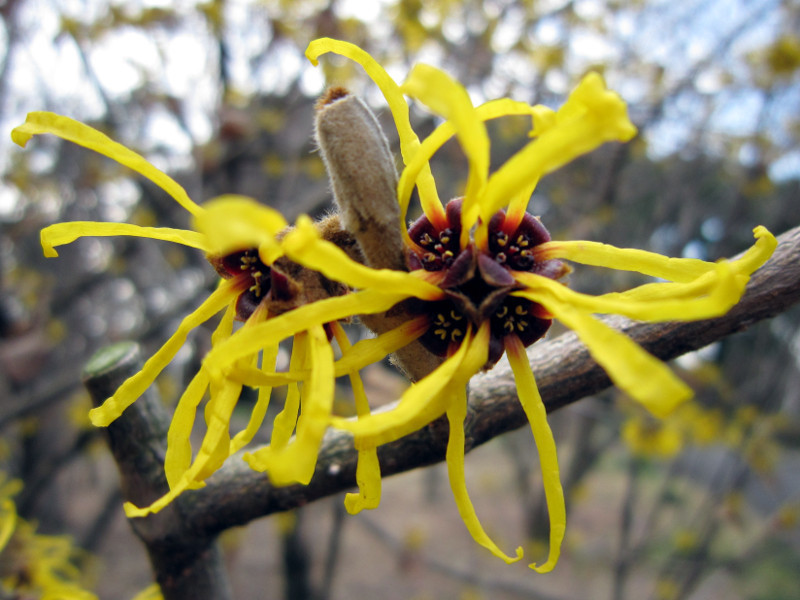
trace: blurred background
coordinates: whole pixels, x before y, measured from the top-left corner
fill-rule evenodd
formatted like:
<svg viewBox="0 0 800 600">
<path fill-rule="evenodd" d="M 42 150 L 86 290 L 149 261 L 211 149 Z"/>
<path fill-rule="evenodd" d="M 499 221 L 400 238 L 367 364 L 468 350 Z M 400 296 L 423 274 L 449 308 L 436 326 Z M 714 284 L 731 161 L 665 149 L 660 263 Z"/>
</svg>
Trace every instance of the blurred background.
<svg viewBox="0 0 800 600">
<path fill-rule="evenodd" d="M 65 220 L 119 221 L 186 228 L 189 216 L 162 191 L 105 158 L 52 138 L 37 138 L 23 152 L 7 134 L 33 110 L 55 111 L 95 125 L 175 177 L 198 203 L 222 193 L 243 193 L 280 209 L 288 218 L 330 210 L 329 184 L 312 140 L 313 102 L 328 84 L 346 85 L 374 107 L 395 149 L 397 136 L 378 91 L 354 63 L 327 55 L 315 69 L 302 56 L 308 41 L 326 35 L 366 48 L 400 82 L 415 61 L 440 65 L 466 85 L 475 103 L 502 96 L 557 107 L 585 72 L 596 69 L 627 102 L 640 135 L 627 145 L 608 145 L 543 180 L 529 205 L 557 239 L 587 239 L 712 260 L 738 253 L 752 243 L 752 228 L 761 223 L 777 234 L 800 224 L 800 2 L 793 0 L 580 1 L 292 0 L 132 1 L 0 0 L 0 444 L 0 470 L 25 484 L 15 498 L 18 512 L 44 535 L 70 535 L 86 586 L 106 600 L 128 599 L 151 582 L 146 556 L 124 520 L 113 462 L 85 415 L 90 404 L 80 382 L 82 366 L 96 349 L 120 340 L 137 339 L 149 355 L 214 285 L 217 277 L 200 252 L 150 240 L 87 238 L 62 249 L 58 259 L 43 259 L 37 233 L 44 225 Z M 340 496 L 227 533 L 224 540 L 236 598 L 427 598 L 796 599 L 800 585 L 800 310 L 796 308 L 678 361 L 674 367 L 696 390 L 696 400 L 665 422 L 652 421 L 614 390 L 552 414 L 570 515 L 563 557 L 554 574 L 538 576 L 519 563 L 508 568 L 473 543 L 459 519 L 441 465 L 388 479 L 381 508 L 356 517 L 344 516 Z M 479 516 L 505 549 L 524 541 L 531 559 L 545 552 L 546 516 L 534 445 L 527 430 L 495 440 L 467 456 L 467 476 Z M 165 403 L 173 402 L 208 347 L 208 330 L 193 336 L 157 385 Z M 451 142 L 435 158 L 434 169 L 442 197 L 458 196 L 468 170 L 459 149 Z M 510 118 L 491 124 L 493 164 L 499 165 L 526 141 L 529 122 Z M 571 277 L 571 287 L 591 293 L 625 289 L 638 279 L 580 268 Z M 364 374 L 376 399 L 389 402 L 405 387 L 402 379 L 378 365 Z M 415 107 L 411 118 L 421 137 L 437 125 L 432 116 Z M 0 580 L 13 568 L 7 552 L 0 556 Z"/>
</svg>

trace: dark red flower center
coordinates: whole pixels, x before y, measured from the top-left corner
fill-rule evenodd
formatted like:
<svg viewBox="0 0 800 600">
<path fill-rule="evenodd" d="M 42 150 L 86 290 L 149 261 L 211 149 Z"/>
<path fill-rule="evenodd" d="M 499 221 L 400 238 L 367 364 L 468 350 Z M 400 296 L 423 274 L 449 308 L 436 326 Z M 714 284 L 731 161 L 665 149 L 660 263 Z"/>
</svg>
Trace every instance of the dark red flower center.
<svg viewBox="0 0 800 600">
<path fill-rule="evenodd" d="M 473 241 L 463 248 L 460 244 L 462 199 L 455 199 L 446 204 L 446 225 L 437 227 L 424 215 L 409 227 L 409 237 L 419 247 L 410 250 L 407 259 L 410 270 L 422 269 L 432 272 L 442 272 L 438 284 L 445 293 L 445 299 L 432 302 L 416 301 L 411 303 L 410 312 L 429 315 L 430 325 L 419 341 L 430 351 L 439 356 L 445 356 L 461 343 L 470 324 L 476 327 L 489 320 L 491 333 L 487 368 L 496 363 L 503 354 L 505 336 L 515 335 L 527 347 L 545 335 L 552 321 L 541 305 L 509 294 L 520 287 L 513 276 L 515 271 L 531 272 L 553 279 L 560 279 L 568 270 L 559 260 L 536 261 L 533 248 L 550 240 L 550 235 L 538 219 L 526 213 L 518 223 L 509 222 L 504 211 L 497 212 L 489 222 L 487 249 L 478 249 Z"/>
</svg>

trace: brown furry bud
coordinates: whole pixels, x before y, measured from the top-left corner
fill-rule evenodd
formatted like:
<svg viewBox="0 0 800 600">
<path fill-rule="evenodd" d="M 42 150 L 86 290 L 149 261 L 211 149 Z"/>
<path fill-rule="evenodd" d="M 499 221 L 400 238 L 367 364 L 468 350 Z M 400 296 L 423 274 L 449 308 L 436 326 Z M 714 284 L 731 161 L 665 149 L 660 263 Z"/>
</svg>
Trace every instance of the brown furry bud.
<svg viewBox="0 0 800 600">
<path fill-rule="evenodd" d="M 364 103 L 341 88 L 333 88 L 317 103 L 316 126 L 316 139 L 331 180 L 335 199 L 341 213 L 343 227 L 354 235 L 362 251 L 366 264 L 372 268 L 406 269 L 400 228 L 400 216 L 396 195 L 397 173 L 388 143 L 374 115 Z"/>
</svg>

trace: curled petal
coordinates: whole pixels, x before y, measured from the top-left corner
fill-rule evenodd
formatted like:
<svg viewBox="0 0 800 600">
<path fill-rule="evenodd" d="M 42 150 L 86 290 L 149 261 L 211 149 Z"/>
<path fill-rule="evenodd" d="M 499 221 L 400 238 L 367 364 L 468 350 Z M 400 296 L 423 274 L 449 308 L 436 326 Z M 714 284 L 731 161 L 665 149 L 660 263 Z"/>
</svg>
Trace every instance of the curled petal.
<svg viewBox="0 0 800 600">
<path fill-rule="evenodd" d="M 226 381 L 221 386 L 212 380 L 210 384 L 210 398 L 205 407 L 204 414 L 206 426 L 206 433 L 192 468 L 194 481 L 203 481 L 220 468 L 229 455 L 231 441 L 230 436 L 230 422 L 233 411 L 241 394 L 242 386 L 236 382 Z"/>
<path fill-rule="evenodd" d="M 597 296 L 587 295 L 573 291 L 556 281 L 531 273 L 517 273 L 516 280 L 526 286 L 525 290 L 514 293 L 537 302 L 546 302 L 548 297 L 558 302 L 594 313 L 619 314 L 630 318 L 656 322 L 672 320 L 697 320 L 719 316 L 725 313 L 741 299 L 747 279 L 733 272 L 730 263 L 712 263 L 712 270 L 689 283 L 673 283 L 649 284 L 642 294 L 614 293 Z"/>
<path fill-rule="evenodd" d="M 91 410 L 89 416 L 94 426 L 106 426 L 114 420 L 143 393 L 172 359 L 184 343 L 190 331 L 209 319 L 235 300 L 238 293 L 234 285 L 234 280 L 225 280 L 195 311 L 183 319 L 177 330 L 157 352 L 147 361 L 139 372 L 125 381 L 115 393 L 100 406 Z"/>
<path fill-rule="evenodd" d="M 237 361 L 309 328 L 315 324 L 322 324 L 346 318 L 356 314 L 371 314 L 385 311 L 407 297 L 406 292 L 386 293 L 368 290 L 337 297 L 329 298 L 304 305 L 269 320 L 240 330 L 228 340 L 211 349 L 204 360 L 204 364 L 213 378 L 224 378 L 228 370 L 235 365 Z"/>
<path fill-rule="evenodd" d="M 211 385 L 211 398 L 206 407 L 205 415 L 207 431 L 196 458 L 189 467 L 167 493 L 148 506 L 138 507 L 129 501 L 123 505 L 127 518 L 142 517 L 159 512 L 185 491 L 202 487 L 203 481 L 220 467 L 227 457 L 230 444 L 229 426 L 231 414 L 241 392 L 241 385 L 227 381 L 218 386 L 212 380 Z"/>
<path fill-rule="evenodd" d="M 412 70 L 401 89 L 425 104 L 435 112 L 453 123 L 461 146 L 467 157 L 469 164 L 469 172 L 462 212 L 462 233 L 461 246 L 466 247 L 471 228 L 477 222 L 480 199 L 488 177 L 489 161 L 489 138 L 482 120 L 478 116 L 465 88 L 440 69 L 419 63 Z"/>
<path fill-rule="evenodd" d="M 40 238 L 44 256 L 49 258 L 58 256 L 55 247 L 71 243 L 80 237 L 134 236 L 173 242 L 206 251 L 209 251 L 209 242 L 203 234 L 191 231 L 169 228 L 144 227 L 125 223 L 114 223 L 83 221 L 53 224 L 41 230 Z"/>
<path fill-rule="evenodd" d="M 257 468 L 255 463 L 245 455 L 245 460 L 256 470 L 267 470 L 271 454 L 285 449 L 296 426 L 301 397 L 299 384 L 295 382 L 288 386 L 287 397 L 284 403 L 284 407 L 274 420 L 270 447 L 258 451 L 260 461 Z M 309 340 L 306 332 L 302 332 L 294 337 L 290 362 L 289 370 L 307 369 L 308 344 Z"/>
<path fill-rule="evenodd" d="M 15 128 L 11 134 L 12 140 L 23 148 L 33 136 L 48 133 L 82 146 L 108 157 L 149 179 L 166 192 L 190 213 L 194 215 L 201 213 L 203 209 L 191 200 L 185 190 L 174 180 L 148 162 L 145 158 L 111 139 L 96 129 L 67 117 L 48 112 L 33 112 L 28 114 L 25 123 Z"/>
<path fill-rule="evenodd" d="M 538 452 L 550 521 L 550 551 L 547 561 L 542 565 L 531 564 L 530 567 L 540 573 L 551 571 L 557 563 L 566 528 L 566 512 L 564 494 L 560 479 L 556 445 L 547 418 L 546 410 L 540 395 L 523 345 L 516 336 L 508 336 L 505 341 L 508 359 L 514 375 L 520 401 L 530 424 Z"/>
<path fill-rule="evenodd" d="M 349 431 L 354 435 L 357 448 L 375 447 L 398 439 L 422 428 L 446 412 L 449 401 L 448 390 L 466 386 L 467 381 L 485 365 L 487 359 L 490 330 L 489 323 L 485 322 L 475 334 L 468 330 L 458 350 L 431 373 L 407 389 L 395 407 L 384 412 L 372 414 L 354 421 L 338 418 L 332 420 L 332 426 Z"/>
<path fill-rule="evenodd" d="M 406 346 L 421 336 L 428 327 L 429 321 L 428 316 L 421 316 L 405 322 L 393 329 L 372 338 L 364 339 L 345 349 L 340 345 L 343 350 L 341 358 L 334 363 L 335 376 L 339 377 L 347 375 L 380 361 L 389 355 Z M 238 365 L 233 365 L 227 373 L 228 377 L 248 386 L 279 386 L 302 380 L 309 376 L 310 371 L 301 369 L 278 372 Z M 333 322 L 334 327 L 338 324 Z"/>
<path fill-rule="evenodd" d="M 336 376 L 341 376 L 361 369 L 371 364 L 378 362 L 387 356 L 406 346 L 421 336 L 426 330 L 429 324 L 429 318 L 424 315 L 404 322 L 397 327 L 373 338 L 368 338 L 358 342 L 350 348 L 342 348 L 342 357 L 335 362 Z"/>
<path fill-rule="evenodd" d="M 191 466 L 193 452 L 191 442 L 191 436 L 195 420 L 197 409 L 204 397 L 210 383 L 210 379 L 207 373 L 201 369 L 192 379 L 182 394 L 176 407 L 167 433 L 167 449 L 165 455 L 164 465 L 167 481 L 170 488 L 176 487 Z"/>
<path fill-rule="evenodd" d="M 642 250 L 617 248 L 611 245 L 587 241 L 553 241 L 538 245 L 534 252 L 537 260 L 564 259 L 583 264 L 629 271 L 634 271 L 647 275 L 683 283 L 692 281 L 715 268 L 715 264 L 697 259 L 673 258 Z M 777 239 L 763 226 L 759 226 L 754 229 L 755 243 L 739 260 L 729 261 L 736 274 L 750 275 L 767 261 L 777 246 Z"/>
<path fill-rule="evenodd" d="M 358 493 L 348 493 L 345 497 L 344 504 L 348 513 L 356 514 L 365 509 L 374 509 L 379 505 L 381 496 L 381 473 L 376 448 L 359 449 L 356 471 L 356 481 L 359 489 Z M 370 409 L 363 382 L 356 368 L 348 373 L 353 391 L 357 417 L 364 417 L 370 414 Z M 332 325 L 335 338 L 343 353 L 351 352 L 352 347 L 342 326 L 337 322 Z"/>
<path fill-rule="evenodd" d="M 554 298 L 541 296 L 538 300 L 547 311 L 569 328 L 573 330 L 584 343 L 592 356 L 606 371 L 613 383 L 633 398 L 641 403 L 656 416 L 663 417 L 669 414 L 680 404 L 692 396 L 692 390 L 671 371 L 667 365 L 648 353 L 625 335 L 609 327 L 593 317 L 590 313 Z"/>
<path fill-rule="evenodd" d="M 381 91 L 388 104 L 397 129 L 400 141 L 400 149 L 404 164 L 408 164 L 417 153 L 420 145 L 419 138 L 412 129 L 409 117 L 409 109 L 399 85 L 392 79 L 381 65 L 365 51 L 351 43 L 327 38 L 313 40 L 306 49 L 306 57 L 316 66 L 320 55 L 330 52 L 345 56 L 360 65 Z M 424 211 L 431 221 L 438 223 L 444 220 L 444 212 L 436 188 L 435 181 L 426 159 L 421 168 L 418 176 L 415 180 L 419 188 L 420 201 Z"/>
<path fill-rule="evenodd" d="M 302 390 L 302 407 L 297 423 L 296 437 L 283 448 L 268 447 L 269 453 L 261 457 L 262 461 L 259 466 L 265 467 L 271 481 L 276 485 L 285 485 L 296 482 L 307 485 L 310 481 L 315 469 L 319 448 L 330 418 L 334 397 L 333 352 L 323 328 L 319 325 L 309 329 L 307 347 L 311 373 Z"/>
<path fill-rule="evenodd" d="M 194 228 L 208 239 L 208 252 L 217 256 L 222 256 L 248 248 L 259 248 L 263 254 L 266 248 L 270 250 L 264 264 L 271 264 L 281 253 L 274 237 L 287 227 L 288 223 L 278 211 L 260 204 L 248 197 L 232 195 L 225 195 L 211 200 L 204 205 L 205 210 L 194 217 Z"/>
<path fill-rule="evenodd" d="M 778 244 L 777 239 L 763 226 L 756 226 L 753 231 L 756 242 L 752 247 L 748 249 L 740 259 L 731 261 L 732 266 L 737 272 L 746 275 L 750 275 L 763 265 L 772 255 Z"/>
<path fill-rule="evenodd" d="M 380 502 L 382 489 L 381 480 L 381 471 L 376 448 L 367 448 L 358 450 L 358 455 L 356 471 L 356 481 L 359 489 L 358 493 L 347 493 L 344 500 L 345 508 L 349 514 L 357 514 L 363 510 L 377 508 Z"/>
<path fill-rule="evenodd" d="M 4 549 L 11 537 L 17 525 L 17 516 L 16 507 L 12 499 L 5 498 L 0 504 L 0 553 Z"/>
<path fill-rule="evenodd" d="M 236 434 L 231 441 L 231 445 L 229 453 L 233 454 L 252 441 L 253 437 L 261 426 L 268 410 L 272 390 L 272 386 L 266 385 L 258 387 L 258 395 L 256 403 L 252 410 L 248 423 L 245 429 Z M 261 360 L 261 372 L 267 372 L 274 370 L 279 350 L 278 344 L 263 348 Z"/>
<path fill-rule="evenodd" d="M 297 226 L 287 234 L 283 241 L 283 248 L 291 259 L 307 267 L 318 271 L 330 279 L 344 283 L 356 289 L 387 290 L 403 290 L 408 298 L 412 296 L 428 300 L 439 299 L 443 295 L 441 290 L 414 274 L 386 269 L 371 269 L 352 260 L 336 245 L 320 238 L 319 233 L 309 218 L 302 215 L 297 221 Z"/>
<path fill-rule="evenodd" d="M 589 73 L 579 84 L 556 114 L 555 123 L 550 122 L 536 130 L 539 136 L 518 152 L 493 174 L 486 185 L 485 194 L 481 201 L 480 219 L 486 223 L 497 211 L 506 206 L 519 190 L 529 188 L 531 183 L 608 141 L 629 141 L 637 132 L 628 118 L 626 105 L 618 95 L 606 89 L 602 79 L 597 73 Z"/>
<path fill-rule="evenodd" d="M 507 556 L 486 533 L 478 518 L 467 491 L 464 468 L 465 448 L 464 422 L 467 410 L 467 397 L 465 388 L 459 388 L 447 394 L 449 398 L 449 405 L 446 412 L 449 424 L 449 436 L 446 454 L 446 460 L 450 484 L 459 513 L 467 528 L 475 541 L 487 549 L 495 556 L 503 560 L 508 564 L 516 562 L 522 558 L 523 552 L 521 547 L 516 548 L 516 557 Z"/>
</svg>

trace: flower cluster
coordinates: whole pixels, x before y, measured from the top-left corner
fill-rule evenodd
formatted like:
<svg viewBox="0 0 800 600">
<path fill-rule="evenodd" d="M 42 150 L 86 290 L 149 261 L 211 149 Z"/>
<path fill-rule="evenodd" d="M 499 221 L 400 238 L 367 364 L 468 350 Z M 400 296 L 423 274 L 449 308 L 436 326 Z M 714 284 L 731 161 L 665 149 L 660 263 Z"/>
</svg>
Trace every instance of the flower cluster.
<svg viewBox="0 0 800 600">
<path fill-rule="evenodd" d="M 97 596 L 79 586 L 83 575 L 75 562 L 82 554 L 67 536 L 49 536 L 36 533 L 36 527 L 18 516 L 13 496 L 22 488 L 19 480 L 7 480 L 5 473 L 0 472 L 0 594 L 4 597 L 20 597 L 35 594 L 42 598 L 70 600 L 96 600 Z"/>
<path fill-rule="evenodd" d="M 691 390 L 662 363 L 593 315 L 613 313 L 650 321 L 703 319 L 723 314 L 739 300 L 750 275 L 769 258 L 777 241 L 764 227 L 755 228 L 756 243 L 739 260 L 714 263 L 674 258 L 587 241 L 554 241 L 542 223 L 525 210 L 539 178 L 608 141 L 627 141 L 636 134 L 623 101 L 595 73 L 585 76 L 559 111 L 502 98 L 474 107 L 465 89 L 440 69 L 418 64 L 399 86 L 371 56 L 352 44 L 323 38 L 311 43 L 306 54 L 314 64 L 323 53 L 337 53 L 359 63 L 385 96 L 398 130 L 404 169 L 395 183 L 393 169 L 379 166 L 388 149 L 375 120 L 364 105 L 341 88 L 329 92 L 318 105 L 317 134 L 342 214 L 316 223 L 303 216 L 291 228 L 278 212 L 242 197 L 225 196 L 197 206 L 179 185 L 136 154 L 87 126 L 51 113 L 33 113 L 11 136 L 23 146 L 33 134 L 50 133 L 100 152 L 155 182 L 193 215 L 193 231 L 103 223 L 60 223 L 41 231 L 46 256 L 55 256 L 55 247 L 86 235 L 135 235 L 181 243 L 204 251 L 222 277 L 219 287 L 182 323 L 170 339 L 90 417 L 96 425 L 107 425 L 132 404 L 177 352 L 193 328 L 224 311 L 203 364 L 178 401 L 170 427 L 165 468 L 171 491 L 148 507 L 125 506 L 129 517 L 158 511 L 185 490 L 199 487 L 231 454 L 247 446 L 264 420 L 272 388 L 287 386 L 285 405 L 273 422 L 271 444 L 243 455 L 253 469 L 266 472 L 276 485 L 311 481 L 324 431 L 331 426 L 352 433 L 358 453 L 358 492 L 344 499 L 350 513 L 377 506 L 380 496 L 380 469 L 376 449 L 446 415 L 450 428 L 446 457 L 451 486 L 459 512 L 474 539 L 504 561 L 514 562 L 523 556 L 505 554 L 483 530 L 468 495 L 464 473 L 464 428 L 469 378 L 507 356 L 537 445 L 551 522 L 549 557 L 535 571 L 551 571 L 558 559 L 567 519 L 555 445 L 525 349 L 545 334 L 554 318 L 574 330 L 617 386 L 656 415 L 663 416 L 691 395 Z M 569 270 L 566 261 L 638 272 L 660 280 L 625 292 L 590 296 L 570 290 L 559 281 Z M 414 381 L 392 409 L 371 415 L 359 370 L 391 353 Z M 442 204 L 428 163 L 439 148 L 455 135 L 470 166 L 464 196 Z M 531 141 L 492 174 L 489 167 L 490 142 L 485 121 L 510 115 L 532 118 Z M 443 118 L 443 124 L 421 142 L 411 127 L 407 95 Z M 258 399 L 246 428 L 232 436 L 229 421 L 244 384 L 258 388 Z M 349 375 L 355 393 L 357 419 L 333 415 L 334 380 Z M 357 316 L 378 335 L 351 345 L 340 322 Z M 189 443 L 197 409 L 205 399 L 206 432 L 199 450 Z M 290 367 L 281 373 L 275 367 L 279 343 L 293 337 Z M 405 225 L 413 190 L 417 189 L 423 214 L 409 226 Z M 368 206 L 380 189 L 389 187 L 392 206 Z M 374 158 L 378 167 L 359 165 L 353 178 L 346 171 Z M 349 192 L 351 185 L 366 185 L 367 194 Z M 374 244 L 374 227 L 386 240 Z"/>
</svg>

